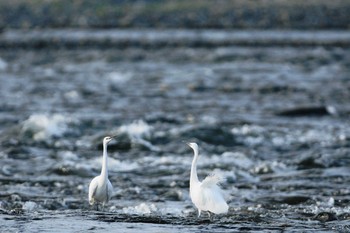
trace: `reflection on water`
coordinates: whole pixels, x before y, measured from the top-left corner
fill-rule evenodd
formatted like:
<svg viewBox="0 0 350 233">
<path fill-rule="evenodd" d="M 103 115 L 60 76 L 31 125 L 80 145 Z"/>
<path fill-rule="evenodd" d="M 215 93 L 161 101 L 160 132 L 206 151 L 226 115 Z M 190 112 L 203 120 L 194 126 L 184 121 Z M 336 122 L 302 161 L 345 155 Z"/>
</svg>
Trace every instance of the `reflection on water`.
<svg viewBox="0 0 350 233">
<path fill-rule="evenodd" d="M 0 54 L 0 167 L 0 195 L 1 231 L 27 231 L 48 230 L 55 223 L 58 229 L 69 231 L 93 230 L 99 232 L 119 227 L 126 232 L 162 230 L 169 232 L 188 231 L 198 229 L 209 232 L 218 229 L 228 232 L 249 230 L 262 231 L 301 230 L 315 230 L 319 231 L 346 230 L 349 217 L 349 145 L 348 112 L 350 61 L 347 32 L 335 32 L 331 34 L 316 32 L 275 31 L 271 33 L 260 31 L 251 32 L 179 31 L 177 35 L 166 31 L 134 31 L 70 32 L 62 35 L 60 31 L 47 30 L 39 34 L 11 32 L 2 34 L 0 40 L 29 46 L 28 38 L 39 39 L 42 43 L 55 44 L 51 39 L 58 38 L 73 44 L 80 40 L 107 45 L 105 39 L 134 42 L 106 48 L 85 46 L 72 49 L 47 47 L 43 49 L 1 49 Z M 217 217 L 211 223 L 207 218 L 196 219 L 196 212 L 189 199 L 188 184 L 192 153 L 183 141 L 196 140 L 200 146 L 201 159 L 198 164 L 199 178 L 203 178 L 213 170 L 226 176 L 223 188 L 229 197 L 229 214 Z M 116 190 L 105 212 L 97 212 L 88 206 L 87 191 L 89 180 L 100 172 L 101 160 L 101 144 L 103 136 L 117 134 L 117 142 L 110 143 L 110 179 Z M 153 46 L 139 46 L 140 34 L 145 35 L 142 40 Z M 243 47 L 238 45 L 249 38 L 250 42 Z M 76 224 L 66 225 L 67 219 Z M 160 42 L 171 41 L 158 47 Z"/>
</svg>

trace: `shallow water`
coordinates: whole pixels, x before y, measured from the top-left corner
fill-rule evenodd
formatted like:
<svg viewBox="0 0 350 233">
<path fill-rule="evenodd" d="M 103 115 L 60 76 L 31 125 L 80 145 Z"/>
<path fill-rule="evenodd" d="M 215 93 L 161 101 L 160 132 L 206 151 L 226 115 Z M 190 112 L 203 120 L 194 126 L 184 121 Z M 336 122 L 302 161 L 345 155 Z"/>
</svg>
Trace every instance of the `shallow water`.
<svg viewBox="0 0 350 233">
<path fill-rule="evenodd" d="M 174 43 L 180 36 L 169 42 L 168 46 L 149 41 L 152 46 L 132 43 L 125 47 L 86 46 L 71 48 L 48 46 L 41 49 L 7 48 L 0 49 L 0 158 L 1 162 L 0 181 L 0 232 L 29 232 L 48 231 L 85 232 L 89 230 L 96 232 L 119 230 L 123 232 L 187 232 L 191 231 L 252 232 L 308 231 L 315 232 L 348 231 L 350 227 L 349 190 L 348 185 L 350 177 L 349 161 L 350 131 L 348 127 L 350 72 L 350 48 L 343 44 L 329 42 L 329 38 L 341 38 L 341 36 L 298 32 L 298 36 L 314 42 L 286 43 L 282 46 L 273 39 L 263 46 L 240 46 L 218 40 L 209 46 L 205 43 Z M 199 220 L 189 198 L 188 183 L 192 152 L 182 141 L 197 141 L 200 147 L 198 170 L 201 179 L 215 170 L 227 177 L 222 186 L 229 198 L 229 213 L 209 221 L 205 213 Z M 109 145 L 109 158 L 110 179 L 115 189 L 111 202 L 103 211 L 97 211 L 87 205 L 88 182 L 100 172 L 102 137 L 118 134 L 118 143 L 114 142 Z M 189 36 L 186 40 L 210 40 L 210 36 L 205 37 Z M 265 40 L 267 33 L 260 33 L 255 39 Z M 124 36 L 128 39 L 136 37 L 126 31 Z M 288 37 L 288 32 L 281 31 L 278 35 Z M 214 39 L 221 35 L 210 30 Z"/>
</svg>

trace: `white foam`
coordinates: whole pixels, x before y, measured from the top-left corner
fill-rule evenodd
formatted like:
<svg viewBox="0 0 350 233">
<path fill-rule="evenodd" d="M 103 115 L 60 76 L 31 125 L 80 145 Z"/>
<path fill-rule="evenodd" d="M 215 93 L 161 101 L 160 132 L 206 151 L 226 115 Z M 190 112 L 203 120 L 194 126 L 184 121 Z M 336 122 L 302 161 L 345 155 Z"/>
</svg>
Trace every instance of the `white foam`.
<svg viewBox="0 0 350 233">
<path fill-rule="evenodd" d="M 248 125 L 246 124 L 240 127 L 236 127 L 231 129 L 231 132 L 234 134 L 245 135 L 260 134 L 264 132 L 265 131 L 263 127 L 256 125 Z"/>
<path fill-rule="evenodd" d="M 112 82 L 117 84 L 118 83 L 124 83 L 130 80 L 132 76 L 130 73 L 124 73 L 116 71 L 114 71 L 112 72 L 108 74 L 107 73 L 107 78 Z"/>
<path fill-rule="evenodd" d="M 148 140 L 150 139 L 153 128 L 153 127 L 149 125 L 145 122 L 142 120 L 137 120 L 130 124 L 121 126 L 118 132 L 127 134 L 132 142 L 136 144 L 142 145 L 148 148 L 152 151 L 159 151 L 161 150 L 157 147 L 151 144 Z"/>
<path fill-rule="evenodd" d="M 296 128 L 291 131 L 291 130 L 285 127 L 280 127 L 276 130 L 267 132 L 267 128 L 262 127 L 257 125 L 244 125 L 239 127 L 235 127 L 231 129 L 231 133 L 236 136 L 240 137 L 245 143 L 250 146 L 254 146 L 261 145 L 267 142 L 271 142 L 275 146 L 279 147 L 288 146 L 292 145 L 296 143 L 320 143 L 323 145 L 328 145 L 332 143 L 337 140 L 342 140 L 342 138 L 345 138 L 344 135 L 349 135 L 347 131 L 336 126 L 332 127 L 333 126 L 325 127 L 319 129 L 301 128 L 303 129 Z M 335 111 L 331 106 L 329 110 L 332 114 L 336 114 L 336 109 Z"/>
<path fill-rule="evenodd" d="M 190 165 L 192 161 L 192 157 L 190 156 L 184 158 L 184 157 L 176 155 L 167 155 L 165 156 L 157 157 L 157 159 L 150 157 L 145 157 L 141 159 L 146 163 L 148 163 L 152 166 L 167 165 L 177 165 L 179 164 L 184 165 L 188 164 Z"/>
<path fill-rule="evenodd" d="M 222 154 L 222 157 L 226 160 L 231 160 L 232 163 L 237 166 L 241 168 L 247 169 L 253 166 L 254 162 L 250 159 L 244 154 L 240 152 L 226 152 Z"/>
<path fill-rule="evenodd" d="M 327 203 L 327 205 L 331 207 L 334 206 L 335 202 L 334 198 L 332 197 L 330 197 Z"/>
<path fill-rule="evenodd" d="M 307 207 L 305 207 L 303 211 L 307 213 L 310 212 L 314 214 L 317 214 L 321 212 L 326 212 L 335 213 L 336 215 L 340 215 L 345 213 L 349 213 L 350 211 L 350 207 L 342 207 L 334 206 L 334 202 L 333 204 L 334 198 L 332 201 L 332 196 L 331 198 L 326 201 L 328 202 L 317 202 L 316 205 L 311 205 Z"/>
<path fill-rule="evenodd" d="M 148 215 L 152 213 L 152 212 L 156 212 L 157 210 L 156 206 L 152 203 L 153 204 L 142 203 L 134 207 L 127 207 L 123 208 L 123 212 L 126 214 L 146 215 Z"/>
<path fill-rule="evenodd" d="M 253 137 L 251 136 L 247 136 L 246 135 L 245 140 L 247 143 L 247 145 L 251 146 L 255 146 L 260 145 L 264 143 L 264 138 L 261 136 L 257 136 Z"/>
<path fill-rule="evenodd" d="M 64 92 L 64 96 L 67 100 L 68 99 L 72 101 L 75 101 L 80 99 L 80 95 L 76 90 L 73 90 L 69 91 L 65 93 Z"/>
<path fill-rule="evenodd" d="M 30 212 L 37 208 L 37 204 L 36 203 L 31 201 L 27 201 L 27 203 L 26 201 L 22 207 L 23 210 Z"/>
<path fill-rule="evenodd" d="M 287 141 L 285 137 L 273 137 L 271 140 L 274 145 L 277 146 L 281 146 L 285 145 L 290 144 L 290 142 L 288 139 Z"/>
<path fill-rule="evenodd" d="M 59 151 L 58 153 L 58 157 L 65 161 L 77 161 L 79 160 L 78 155 L 70 151 Z"/>
<path fill-rule="evenodd" d="M 327 131 L 323 132 L 319 130 L 316 130 L 310 129 L 305 132 L 304 132 L 300 135 L 299 140 L 301 142 L 314 142 L 327 143 L 334 141 L 334 135 L 331 133 L 325 132 Z"/>
<path fill-rule="evenodd" d="M 96 162 L 92 162 L 82 163 L 81 160 L 78 155 L 70 151 L 61 151 L 57 153 L 58 160 L 59 160 L 55 165 L 56 168 L 59 168 L 63 170 L 72 170 L 72 172 L 76 172 L 81 174 L 85 174 L 93 168 L 96 168 Z M 101 162 L 99 162 L 100 164 L 99 166 L 101 167 Z M 102 157 L 101 155 L 101 159 L 102 161 Z"/>
<path fill-rule="evenodd" d="M 8 65 L 6 61 L 4 61 L 1 57 L 0 59 L 0 71 L 5 71 L 7 69 Z"/>
<path fill-rule="evenodd" d="M 235 180 L 236 176 L 233 171 L 240 170 L 245 170 L 249 173 L 256 163 L 257 162 L 253 161 L 243 153 L 239 152 L 231 152 L 227 151 L 220 155 L 213 155 L 201 154 L 198 161 L 197 166 L 199 170 L 210 168 L 209 172 L 213 172 L 213 164 L 224 164 L 226 168 L 223 170 L 218 168 L 215 169 L 214 172 L 223 174 L 225 177 L 229 177 Z M 158 157 L 155 159 L 151 157 L 145 157 L 141 159 L 142 163 L 148 164 L 151 166 L 160 166 L 164 165 L 168 166 L 175 165 L 179 165 L 184 166 L 190 168 L 193 158 L 191 155 L 187 156 L 179 156 L 174 154 L 169 154 L 164 156 Z M 228 168 L 233 168 L 228 171 L 224 171 Z"/>
<path fill-rule="evenodd" d="M 212 125 L 216 124 L 218 121 L 214 116 L 205 115 L 201 117 L 201 121 L 202 121 L 207 124 Z"/>
<path fill-rule="evenodd" d="M 260 162 L 260 163 L 256 165 L 251 169 L 252 173 L 259 174 L 276 173 L 280 173 L 284 172 L 288 169 L 286 165 L 284 163 L 276 161 L 263 161 L 265 162 Z"/>
<path fill-rule="evenodd" d="M 55 77 L 56 73 L 54 69 L 50 68 L 43 68 L 45 69 L 39 68 L 38 72 L 40 73 L 44 76 L 48 78 L 52 78 Z"/>
<path fill-rule="evenodd" d="M 117 159 L 115 159 L 109 156 L 108 161 L 108 167 L 110 171 L 118 172 L 123 171 L 130 171 L 135 170 L 139 168 L 139 164 L 135 162 L 121 161 Z M 101 167 L 102 165 L 102 155 L 101 155 L 89 161 L 88 164 L 90 164 L 91 169 L 92 168 Z"/>
<path fill-rule="evenodd" d="M 119 130 L 121 133 L 125 133 L 129 135 L 131 139 L 135 139 L 142 138 L 146 139 L 150 138 L 153 127 L 149 125 L 142 120 L 137 120 L 130 124 L 121 126 L 119 129 Z"/>
<path fill-rule="evenodd" d="M 240 127 L 235 127 L 231 129 L 231 132 L 233 135 L 244 136 L 244 141 L 245 141 L 247 145 L 251 146 L 262 145 L 260 144 L 264 143 L 264 139 L 263 135 L 265 131 L 266 130 L 262 127 L 257 125 L 247 125 L 247 124 Z"/>
<path fill-rule="evenodd" d="M 272 143 L 276 146 L 288 146 L 297 143 L 320 143 L 323 145 L 327 145 L 332 143 L 336 140 L 338 140 L 338 138 L 333 134 L 335 133 L 333 129 L 323 128 L 325 129 L 296 129 L 292 131 L 288 132 L 288 134 L 285 134 L 286 130 L 282 129 L 281 132 L 276 132 L 271 139 Z M 340 132 L 341 136 L 343 132 Z"/>
<path fill-rule="evenodd" d="M 50 116 L 43 114 L 34 114 L 24 121 L 22 127 L 22 133 L 31 133 L 34 140 L 39 141 L 46 141 L 51 138 L 55 136 L 60 138 L 68 129 L 68 123 L 71 122 L 71 119 L 59 114 L 55 114 Z"/>
</svg>

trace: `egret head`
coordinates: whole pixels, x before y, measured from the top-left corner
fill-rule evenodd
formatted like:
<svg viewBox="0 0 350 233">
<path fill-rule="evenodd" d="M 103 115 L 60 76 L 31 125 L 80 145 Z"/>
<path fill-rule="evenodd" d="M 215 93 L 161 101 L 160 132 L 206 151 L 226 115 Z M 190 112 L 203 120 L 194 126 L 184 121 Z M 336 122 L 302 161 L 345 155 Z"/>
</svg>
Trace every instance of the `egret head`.
<svg viewBox="0 0 350 233">
<path fill-rule="evenodd" d="M 194 150 L 194 151 L 198 151 L 198 147 L 197 143 L 191 142 L 192 143 L 188 143 L 186 144 Z"/>
<path fill-rule="evenodd" d="M 108 136 L 104 138 L 103 141 L 104 144 L 108 144 L 113 138 L 113 137 Z"/>
</svg>

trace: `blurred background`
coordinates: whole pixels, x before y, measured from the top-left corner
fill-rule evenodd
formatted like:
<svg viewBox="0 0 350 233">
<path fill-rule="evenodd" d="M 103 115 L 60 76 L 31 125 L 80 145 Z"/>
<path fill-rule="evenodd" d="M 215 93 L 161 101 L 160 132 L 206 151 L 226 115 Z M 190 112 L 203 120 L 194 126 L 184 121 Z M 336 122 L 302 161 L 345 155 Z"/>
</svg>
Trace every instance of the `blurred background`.
<svg viewBox="0 0 350 233">
<path fill-rule="evenodd" d="M 124 232 L 189 232 L 194 230 L 206 232 L 229 232 L 334 231 L 345 232 L 349 229 L 350 133 L 349 122 L 350 104 L 350 1 L 344 0 L 325 1 L 321 0 L 233 0 L 125 1 L 13 0 L 0 2 L 0 232 L 84 232 L 89 230 L 100 232 L 120 230 Z M 188 194 L 190 169 L 193 153 L 183 141 L 196 141 L 199 145 L 198 171 L 200 180 L 213 171 L 227 177 L 221 185 L 227 195 L 230 208 L 228 214 L 214 217 L 211 222 L 205 215 L 199 219 Z M 117 140 L 109 144 L 109 177 L 115 189 L 111 201 L 103 211 L 97 211 L 87 203 L 88 185 L 92 178 L 100 173 L 102 156 L 102 138 L 107 135 L 117 135 Z"/>
<path fill-rule="evenodd" d="M 122 1 L 124 0 L 96 1 L 42 0 L 31 1 L 16 0 L 12 1 L 1 1 L 0 6 L 0 28 L 65 28 L 69 27 L 78 28 L 128 28 L 132 27 L 143 28 L 217 28 L 230 29 L 255 28 L 266 29 L 270 28 L 317 29 L 349 29 L 349 13 L 350 3 L 345 0 L 324 1 L 320 0 L 303 1 L 299 0 L 292 1 L 282 0 L 222 0 L 216 1 L 204 0 L 178 1 L 140 0 Z"/>
</svg>

